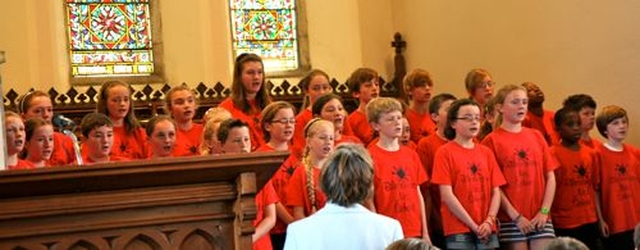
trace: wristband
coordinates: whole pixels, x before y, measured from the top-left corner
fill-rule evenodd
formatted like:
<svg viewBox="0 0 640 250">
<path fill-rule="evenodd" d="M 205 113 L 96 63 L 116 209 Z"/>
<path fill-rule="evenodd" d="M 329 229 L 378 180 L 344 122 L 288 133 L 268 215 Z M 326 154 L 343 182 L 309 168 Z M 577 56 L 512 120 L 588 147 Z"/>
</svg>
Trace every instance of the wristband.
<svg viewBox="0 0 640 250">
<path fill-rule="evenodd" d="M 549 208 L 542 207 L 540 210 L 540 213 L 544 215 L 549 215 L 550 211 Z"/>
</svg>

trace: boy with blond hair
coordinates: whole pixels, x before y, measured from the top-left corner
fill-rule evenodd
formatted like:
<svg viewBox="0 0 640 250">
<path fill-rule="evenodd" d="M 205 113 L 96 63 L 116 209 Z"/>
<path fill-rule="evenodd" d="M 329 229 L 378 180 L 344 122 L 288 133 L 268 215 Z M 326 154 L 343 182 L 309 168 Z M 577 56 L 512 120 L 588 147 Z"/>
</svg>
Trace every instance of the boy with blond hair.
<svg viewBox="0 0 640 250">
<path fill-rule="evenodd" d="M 402 105 L 397 100 L 390 98 L 376 98 L 369 102 L 366 107 L 367 119 L 373 129 L 379 133 L 380 137 L 377 143 L 369 145 L 368 150 L 374 160 L 375 190 L 373 202 L 378 213 L 391 217 L 400 221 L 405 237 L 421 238 L 427 242 L 431 243 L 427 228 L 423 197 L 418 186 L 428 180 L 427 176 L 415 151 L 406 146 L 400 145 L 399 138 L 402 133 Z"/>
</svg>

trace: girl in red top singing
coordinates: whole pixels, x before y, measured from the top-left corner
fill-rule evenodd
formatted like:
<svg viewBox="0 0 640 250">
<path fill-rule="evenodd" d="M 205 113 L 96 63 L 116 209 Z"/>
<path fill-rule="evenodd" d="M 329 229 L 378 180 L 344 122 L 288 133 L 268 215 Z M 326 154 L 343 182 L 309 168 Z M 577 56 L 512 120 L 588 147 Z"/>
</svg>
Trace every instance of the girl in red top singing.
<svg viewBox="0 0 640 250">
<path fill-rule="evenodd" d="M 16 113 L 9 111 L 5 111 L 5 118 L 6 144 L 7 153 L 6 166 L 7 169 L 29 169 L 34 167 L 31 163 L 21 159 L 19 159 L 18 154 L 23 150 L 25 143 L 25 128 L 22 120 L 20 116 Z"/>
<path fill-rule="evenodd" d="M 255 152 L 286 151 L 290 151 L 289 144 L 295 132 L 295 109 L 290 103 L 283 101 L 278 101 L 268 105 L 261 114 L 262 118 L 261 125 L 267 143 L 258 148 Z M 271 231 L 271 242 L 275 249 L 282 249 L 284 246 L 284 242 L 286 235 L 286 226 L 294 221 L 292 207 L 287 207 L 286 196 L 286 187 L 299 161 L 298 157 L 292 153 L 283 163 L 273 176 L 270 181 L 280 201 L 276 203 L 276 207 L 277 221 L 275 226 Z"/>
<path fill-rule="evenodd" d="M 331 122 L 334 124 L 334 128 L 335 136 L 334 134 L 335 144 L 337 145 L 343 142 L 359 143 L 362 144 L 361 140 L 354 136 L 347 135 L 343 133 L 344 129 L 344 124 L 346 124 L 345 118 L 346 114 L 340 97 L 332 93 L 328 93 L 330 94 L 325 94 L 319 97 L 313 105 L 312 112 L 314 116 Z"/>
<path fill-rule="evenodd" d="M 152 117 L 149 121 L 146 128 L 146 132 L 148 137 L 148 144 L 150 153 L 149 158 L 161 158 L 165 157 L 174 156 L 176 140 L 176 124 L 170 117 L 163 115 Z"/>
<path fill-rule="evenodd" d="M 264 66 L 262 60 L 257 54 L 246 53 L 238 56 L 235 61 L 231 96 L 224 100 L 219 106 L 228 110 L 232 116 L 241 120 L 248 124 L 252 143 L 251 151 L 253 151 L 265 143 L 260 128 L 260 115 L 262 110 L 271 102 L 265 82 L 264 73 Z"/>
<path fill-rule="evenodd" d="M 21 97 L 18 103 L 18 111 L 24 121 L 25 121 L 31 118 L 40 118 L 51 124 L 53 113 L 53 108 L 50 96 L 45 92 L 38 90 L 33 90 Z M 73 140 L 69 137 L 59 132 L 54 132 L 53 137 L 53 152 L 47 163 L 48 166 L 53 166 L 73 164 L 77 162 L 74 147 Z"/>
<path fill-rule="evenodd" d="M 314 69 L 301 79 L 299 85 L 302 89 L 305 95 L 301 109 L 299 113 L 296 117 L 295 131 L 293 139 L 293 147 L 301 151 L 305 145 L 305 137 L 303 133 L 304 128 L 309 121 L 313 118 L 312 107 L 318 97 L 322 95 L 333 91 L 328 74 L 323 71 L 318 69 Z"/>
<path fill-rule="evenodd" d="M 200 155 L 199 151 L 200 147 L 203 129 L 202 124 L 194 123 L 193 119 L 198 107 L 193 90 L 184 85 L 174 87 L 168 91 L 165 97 L 165 110 L 170 113 L 177 126 L 177 135 L 174 152 L 174 156 L 191 156 Z"/>
<path fill-rule="evenodd" d="M 521 126 L 522 122 L 526 116 L 528 99 L 526 91 L 523 86 L 507 85 L 499 90 L 496 96 L 496 108 L 500 113 L 498 119 L 502 121 L 501 125 L 488 135 L 481 143 L 491 148 L 507 181 L 507 185 L 503 186 L 501 204 L 502 212 L 498 217 L 500 221 L 500 242 L 508 249 L 541 249 L 555 236 L 549 215 L 555 192 L 556 186 L 554 171 L 559 165 L 550 153 L 546 140 L 539 131 Z"/>
<path fill-rule="evenodd" d="M 449 142 L 444 145 L 436 152 L 434 166 L 432 182 L 439 185 L 443 205 L 440 209 L 442 216 L 447 245 L 447 249 L 496 249 L 499 245 L 496 230 L 496 217 L 500 204 L 500 191 L 499 186 L 504 185 L 506 182 L 490 149 L 474 142 L 474 138 L 480 130 L 480 112 L 478 104 L 468 98 L 453 102 L 447 116 L 447 126 L 444 133 Z"/>
<path fill-rule="evenodd" d="M 131 87 L 126 83 L 119 81 L 112 81 L 104 83 L 99 92 L 97 106 L 97 112 L 107 115 L 111 120 L 113 124 L 114 141 L 111 153 L 112 156 L 122 157 L 130 159 L 146 159 L 148 156 L 147 145 L 146 147 L 147 137 L 144 128 L 142 128 L 134 114 L 131 98 Z"/>
<path fill-rule="evenodd" d="M 51 124 L 40 118 L 32 118 L 25 121 L 26 141 L 25 148 L 26 156 L 25 160 L 31 163 L 36 168 L 40 168 L 50 166 L 48 163 L 52 154 L 54 147 L 54 135 L 53 127 Z"/>
<path fill-rule="evenodd" d="M 320 171 L 321 166 L 333 149 L 335 132 L 333 123 L 317 118 L 313 118 L 305 127 L 304 132 L 306 139 L 306 145 L 301 162 L 301 166 L 297 167 L 287 186 L 286 196 L 288 205 L 293 207 L 293 214 L 296 221 L 311 215 L 324 206 L 326 202 L 326 197 L 320 189 L 318 184 Z"/>
</svg>

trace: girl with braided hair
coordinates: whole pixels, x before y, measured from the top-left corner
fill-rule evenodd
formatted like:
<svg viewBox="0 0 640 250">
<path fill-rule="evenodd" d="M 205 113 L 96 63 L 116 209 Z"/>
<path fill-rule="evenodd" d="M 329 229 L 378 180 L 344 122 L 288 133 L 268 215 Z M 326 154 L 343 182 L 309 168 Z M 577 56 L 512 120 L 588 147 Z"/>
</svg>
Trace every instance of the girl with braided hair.
<svg viewBox="0 0 640 250">
<path fill-rule="evenodd" d="M 286 194 L 287 205 L 293 207 L 293 212 L 294 220 L 298 220 L 314 214 L 319 209 L 324 207 L 327 199 L 325 195 L 319 188 L 318 184 L 321 167 L 324 162 L 332 151 L 334 146 L 334 128 L 333 123 L 319 118 L 314 118 L 305 127 L 304 132 L 306 140 L 306 144 L 300 164 L 296 169 L 288 184 Z"/>
</svg>

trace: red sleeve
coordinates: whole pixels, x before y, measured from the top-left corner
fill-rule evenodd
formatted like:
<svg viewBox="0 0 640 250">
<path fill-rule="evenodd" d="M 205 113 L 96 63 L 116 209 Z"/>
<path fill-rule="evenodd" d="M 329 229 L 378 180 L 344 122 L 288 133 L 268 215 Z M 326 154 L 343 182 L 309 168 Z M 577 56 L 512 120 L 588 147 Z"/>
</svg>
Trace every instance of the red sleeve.
<svg viewBox="0 0 640 250">
<path fill-rule="evenodd" d="M 440 150 L 436 152 L 433 165 L 431 182 L 435 184 L 446 185 L 452 185 L 452 182 L 450 170 L 451 166 L 450 161 L 447 156 L 449 151 L 444 150 Z"/>
<path fill-rule="evenodd" d="M 365 144 L 363 145 L 368 145 L 373 139 L 373 131 L 364 114 L 358 110 L 357 110 L 350 114 L 347 120 L 351 126 L 356 137 L 357 137 Z"/>
<path fill-rule="evenodd" d="M 489 167 L 492 176 L 491 181 L 492 179 L 492 187 L 499 187 L 504 185 L 507 184 L 506 179 L 503 174 L 492 151 L 484 146 L 482 145 L 478 145 L 486 148 L 486 154 L 488 159 Z"/>
<path fill-rule="evenodd" d="M 429 176 L 427 176 L 426 172 L 421 162 L 419 157 L 415 151 L 408 147 L 406 147 L 407 151 L 407 152 L 411 153 L 413 160 L 414 163 L 415 161 L 417 174 L 416 173 L 417 178 L 416 183 L 419 185 L 429 181 Z"/>
<path fill-rule="evenodd" d="M 278 196 L 273 186 L 271 181 L 268 181 L 260 192 L 263 192 L 263 203 L 265 207 L 268 205 L 277 203 L 279 200 Z"/>
</svg>

